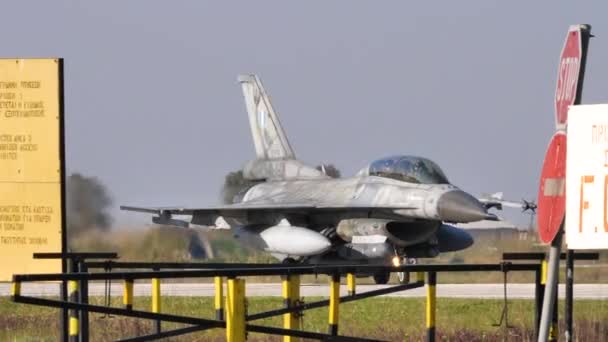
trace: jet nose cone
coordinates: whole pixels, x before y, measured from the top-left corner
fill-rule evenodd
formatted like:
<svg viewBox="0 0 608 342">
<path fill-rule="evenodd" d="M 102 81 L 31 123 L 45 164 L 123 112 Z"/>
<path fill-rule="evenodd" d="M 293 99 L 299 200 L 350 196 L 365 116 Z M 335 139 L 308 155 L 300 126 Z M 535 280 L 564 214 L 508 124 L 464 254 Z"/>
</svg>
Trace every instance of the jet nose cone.
<svg viewBox="0 0 608 342">
<path fill-rule="evenodd" d="M 437 205 L 439 216 L 442 221 L 458 223 L 474 222 L 486 219 L 493 219 L 495 215 L 488 214 L 486 208 L 473 196 L 465 192 L 458 190 L 452 190 L 441 195 L 437 203 Z"/>
</svg>

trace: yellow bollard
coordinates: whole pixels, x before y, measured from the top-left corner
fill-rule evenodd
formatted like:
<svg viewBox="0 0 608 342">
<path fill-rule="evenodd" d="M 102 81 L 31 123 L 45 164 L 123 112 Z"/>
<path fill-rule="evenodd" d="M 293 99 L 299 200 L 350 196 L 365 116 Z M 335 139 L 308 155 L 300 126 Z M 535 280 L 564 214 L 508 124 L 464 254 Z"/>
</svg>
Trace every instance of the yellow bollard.
<svg viewBox="0 0 608 342">
<path fill-rule="evenodd" d="M 550 328 L 549 334 L 548 341 L 558 341 L 558 328 L 556 323 L 554 322 L 552 322 Z"/>
<path fill-rule="evenodd" d="M 347 283 L 348 293 L 351 297 L 352 296 L 356 294 L 356 278 L 354 274 L 352 273 L 348 273 L 347 276 Z"/>
<path fill-rule="evenodd" d="M 152 313 L 161 313 L 161 280 L 158 278 L 152 278 Z M 158 335 L 161 331 L 162 327 L 161 326 L 161 321 L 156 319 L 155 324 L 155 330 Z"/>
<path fill-rule="evenodd" d="M 123 293 L 123 304 L 127 310 L 132 310 L 133 306 L 133 280 L 125 279 Z"/>
<path fill-rule="evenodd" d="M 241 279 L 228 279 L 228 289 L 226 297 L 226 336 L 228 342 L 241 342 L 245 341 L 246 334 L 245 327 L 245 280 Z"/>
<path fill-rule="evenodd" d="M 329 315 L 329 334 L 335 336 L 338 334 L 339 313 L 340 289 L 340 275 L 335 274 L 331 276 L 330 284 Z"/>
<path fill-rule="evenodd" d="M 547 260 L 545 259 L 544 258 L 541 262 L 541 284 L 544 285 L 546 284 L 547 278 Z"/>
<path fill-rule="evenodd" d="M 79 328 L 78 311 L 76 310 L 70 310 L 69 315 L 68 333 L 70 341 L 78 341 Z M 78 281 L 70 280 L 68 283 L 68 294 L 70 302 L 78 302 Z"/>
<path fill-rule="evenodd" d="M 152 278 L 152 312 L 155 313 L 160 313 L 161 309 L 161 282 L 159 278 Z"/>
<path fill-rule="evenodd" d="M 282 296 L 284 301 L 284 305 L 289 308 L 295 306 L 300 296 L 300 277 L 296 275 L 287 276 L 283 277 L 282 284 Z M 283 315 L 283 329 L 292 329 L 297 330 L 300 328 L 299 324 L 298 313 L 292 312 Z M 289 336 L 284 336 L 282 341 L 286 342 L 299 341 L 300 339 L 295 337 Z"/>
<path fill-rule="evenodd" d="M 16 297 L 21 295 L 21 282 L 13 282 L 12 284 L 11 291 L 11 295 L 12 297 Z"/>
<path fill-rule="evenodd" d="M 79 331 L 79 322 L 77 317 L 71 316 L 70 315 L 69 322 L 69 333 L 70 339 L 77 339 L 77 338 Z"/>
<path fill-rule="evenodd" d="M 417 283 L 418 282 L 423 282 L 425 281 L 425 277 L 424 272 L 416 272 Z"/>
<path fill-rule="evenodd" d="M 426 310 L 427 341 L 431 342 L 435 342 L 435 334 L 436 330 L 435 326 L 436 312 L 436 272 L 428 272 L 427 287 Z"/>
<path fill-rule="evenodd" d="M 223 299 L 223 281 L 222 277 L 216 277 L 218 276 L 214 277 L 215 289 L 215 302 L 214 300 L 215 314 L 216 320 L 223 320 L 224 318 Z"/>
</svg>

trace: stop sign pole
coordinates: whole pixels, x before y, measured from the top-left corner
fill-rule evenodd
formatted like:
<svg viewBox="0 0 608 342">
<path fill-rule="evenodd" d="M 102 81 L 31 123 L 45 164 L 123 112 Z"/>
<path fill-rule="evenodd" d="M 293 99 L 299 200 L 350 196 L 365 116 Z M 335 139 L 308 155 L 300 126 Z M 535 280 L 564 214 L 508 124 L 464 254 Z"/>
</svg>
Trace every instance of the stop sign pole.
<svg viewBox="0 0 608 342">
<path fill-rule="evenodd" d="M 548 271 L 546 287 L 539 330 L 538 342 L 546 342 L 550 336 L 552 340 L 557 340 L 556 326 L 551 329 L 551 324 L 556 309 L 557 289 L 559 274 L 559 266 L 565 218 L 565 202 L 566 148 L 566 135 L 568 111 L 569 106 L 580 104 L 581 98 L 588 43 L 591 36 L 590 31 L 590 25 L 573 25 L 569 29 L 560 58 L 555 99 L 555 114 L 556 132 L 552 138 L 546 153 L 540 180 L 538 199 L 538 229 L 540 237 L 543 242 L 551 244 L 548 266 Z M 568 284 L 572 286 L 573 268 L 567 270 Z M 572 330 L 571 323 L 566 332 L 567 341 L 572 341 Z M 572 318 L 572 298 L 570 298 L 567 311 Z"/>
</svg>

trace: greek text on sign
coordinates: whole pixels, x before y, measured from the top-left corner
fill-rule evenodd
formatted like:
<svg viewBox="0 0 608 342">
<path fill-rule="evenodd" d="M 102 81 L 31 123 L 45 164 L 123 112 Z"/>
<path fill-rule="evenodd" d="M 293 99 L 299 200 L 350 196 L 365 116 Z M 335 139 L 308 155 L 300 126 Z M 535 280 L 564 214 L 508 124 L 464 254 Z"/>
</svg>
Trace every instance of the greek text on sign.
<svg viewBox="0 0 608 342">
<path fill-rule="evenodd" d="M 569 116 L 567 142 L 568 146 L 567 153 L 566 189 L 567 194 L 566 203 L 566 242 L 569 249 L 608 249 L 608 104 L 601 105 L 583 105 L 570 107 Z"/>
<path fill-rule="evenodd" d="M 45 273 L 62 271 L 60 260 L 34 260 L 32 254 L 36 252 L 61 252 L 61 229 L 62 222 L 61 199 L 62 190 L 60 128 L 60 59 L 0 59 L 0 260 L 0 281 L 10 280 L 14 273 Z"/>
</svg>

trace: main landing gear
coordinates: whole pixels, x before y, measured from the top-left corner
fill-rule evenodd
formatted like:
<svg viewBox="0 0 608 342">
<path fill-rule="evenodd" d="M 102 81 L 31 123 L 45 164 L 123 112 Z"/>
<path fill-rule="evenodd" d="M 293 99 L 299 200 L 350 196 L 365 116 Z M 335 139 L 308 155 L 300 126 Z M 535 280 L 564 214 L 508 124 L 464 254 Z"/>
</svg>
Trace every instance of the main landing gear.
<svg viewBox="0 0 608 342">
<path fill-rule="evenodd" d="M 285 265 L 294 265 L 298 264 L 298 260 L 297 262 L 294 258 L 288 257 L 284 259 L 283 259 L 281 263 Z"/>
<path fill-rule="evenodd" d="M 390 278 L 390 273 L 388 272 L 381 272 L 373 274 L 373 278 L 375 283 L 381 285 L 387 284 Z"/>
<path fill-rule="evenodd" d="M 390 278 L 390 272 L 380 272 L 374 274 L 372 276 L 375 283 L 380 285 L 387 284 Z M 394 266 L 399 266 L 404 264 L 411 265 L 417 264 L 417 260 L 414 258 L 400 257 L 396 256 L 392 261 Z M 406 284 L 410 282 L 410 272 L 396 272 L 397 277 L 399 284 Z"/>
<path fill-rule="evenodd" d="M 410 272 L 397 272 L 397 277 L 400 284 L 405 284 L 410 282 Z M 411 258 L 403 257 L 401 261 L 401 264 L 409 265 L 413 265 L 417 263 L 417 261 L 415 258 Z"/>
</svg>

